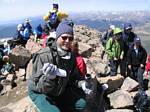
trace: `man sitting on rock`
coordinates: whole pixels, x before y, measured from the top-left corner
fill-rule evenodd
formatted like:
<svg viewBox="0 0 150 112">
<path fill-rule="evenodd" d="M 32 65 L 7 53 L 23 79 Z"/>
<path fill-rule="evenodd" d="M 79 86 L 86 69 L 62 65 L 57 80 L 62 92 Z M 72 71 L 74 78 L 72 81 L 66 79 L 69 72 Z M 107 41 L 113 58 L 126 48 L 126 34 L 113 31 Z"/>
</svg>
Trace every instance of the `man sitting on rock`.
<svg viewBox="0 0 150 112">
<path fill-rule="evenodd" d="M 29 96 L 40 112 L 72 112 L 83 111 L 86 105 L 85 97 L 85 93 L 90 94 L 91 90 L 85 87 L 84 83 L 82 86 L 83 90 L 80 88 L 78 86 L 79 81 L 83 80 L 84 82 L 84 77 L 81 76 L 76 66 L 76 60 L 75 56 L 71 51 L 71 45 L 74 39 L 73 34 L 73 28 L 66 19 L 59 24 L 59 25 L 56 30 L 56 42 L 54 42 L 51 46 L 44 48 L 36 54 L 33 57 L 33 68 L 32 75 L 29 80 L 29 84 L 28 88 Z"/>
</svg>

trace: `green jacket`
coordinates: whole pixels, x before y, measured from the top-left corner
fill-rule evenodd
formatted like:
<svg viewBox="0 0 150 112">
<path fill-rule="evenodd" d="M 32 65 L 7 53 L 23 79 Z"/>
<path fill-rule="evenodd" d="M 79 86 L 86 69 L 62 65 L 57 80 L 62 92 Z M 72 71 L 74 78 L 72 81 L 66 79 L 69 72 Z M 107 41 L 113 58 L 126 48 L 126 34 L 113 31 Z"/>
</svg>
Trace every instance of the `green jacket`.
<svg viewBox="0 0 150 112">
<path fill-rule="evenodd" d="M 108 59 L 114 59 L 115 56 L 116 58 L 120 59 L 121 54 L 123 57 L 124 53 L 124 49 L 123 51 L 124 47 L 123 42 L 121 41 L 116 41 L 112 39 L 114 38 L 109 38 L 109 39 L 106 44 L 106 52 L 108 56 Z"/>
<path fill-rule="evenodd" d="M 81 76 L 76 68 L 75 58 L 73 52 L 70 59 L 69 60 L 63 59 L 58 55 L 57 48 L 54 50 L 48 47 L 45 48 L 35 54 L 33 58 L 33 65 L 32 76 L 30 78 L 28 83 L 29 89 L 39 93 L 45 94 L 49 96 L 58 96 L 64 92 L 66 87 L 69 87 L 73 82 L 77 82 L 74 80 L 80 80 Z M 58 76 L 54 79 L 50 79 L 49 76 L 51 74 L 45 75 L 43 74 L 41 70 L 42 66 L 43 68 L 44 63 L 53 63 L 55 65 L 59 68 L 66 70 L 67 74 L 67 77 L 60 77 Z"/>
</svg>

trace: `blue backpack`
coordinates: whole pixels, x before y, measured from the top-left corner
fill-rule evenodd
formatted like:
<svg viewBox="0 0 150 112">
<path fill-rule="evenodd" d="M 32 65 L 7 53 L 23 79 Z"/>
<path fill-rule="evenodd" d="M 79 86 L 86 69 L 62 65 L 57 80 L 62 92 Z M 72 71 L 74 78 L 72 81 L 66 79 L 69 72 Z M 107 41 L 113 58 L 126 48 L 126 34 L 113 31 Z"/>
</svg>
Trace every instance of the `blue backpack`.
<svg viewBox="0 0 150 112">
<path fill-rule="evenodd" d="M 58 16 L 57 17 L 57 12 L 52 12 L 49 17 L 49 24 L 52 29 L 56 29 L 59 23 Z"/>
</svg>

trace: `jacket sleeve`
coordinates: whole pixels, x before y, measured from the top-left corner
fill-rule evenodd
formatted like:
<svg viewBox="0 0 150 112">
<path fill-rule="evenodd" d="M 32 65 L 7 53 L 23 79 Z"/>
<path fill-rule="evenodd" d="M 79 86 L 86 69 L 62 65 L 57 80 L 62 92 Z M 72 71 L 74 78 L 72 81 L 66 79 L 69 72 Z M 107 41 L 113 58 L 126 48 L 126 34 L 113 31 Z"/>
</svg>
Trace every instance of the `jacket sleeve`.
<svg viewBox="0 0 150 112">
<path fill-rule="evenodd" d="M 141 63 L 141 64 L 145 65 L 146 64 L 147 54 L 146 50 L 143 48 L 143 56 L 142 54 L 143 57 Z"/>
<path fill-rule="evenodd" d="M 41 70 L 41 67 L 42 69 L 44 63 L 46 63 L 44 59 L 46 59 L 46 55 L 45 57 L 41 57 L 40 55 L 37 55 L 35 61 L 33 65 L 32 78 L 33 83 L 35 83 L 34 86 L 36 87 L 31 87 L 36 91 L 42 93 L 47 93 L 51 91 L 55 88 L 54 83 L 54 81 L 49 78 L 49 75 L 52 75 L 50 74 L 44 75 Z"/>
<path fill-rule="evenodd" d="M 107 42 L 106 45 L 106 52 L 111 59 L 113 56 L 112 47 L 113 41 L 111 37 Z"/>
</svg>

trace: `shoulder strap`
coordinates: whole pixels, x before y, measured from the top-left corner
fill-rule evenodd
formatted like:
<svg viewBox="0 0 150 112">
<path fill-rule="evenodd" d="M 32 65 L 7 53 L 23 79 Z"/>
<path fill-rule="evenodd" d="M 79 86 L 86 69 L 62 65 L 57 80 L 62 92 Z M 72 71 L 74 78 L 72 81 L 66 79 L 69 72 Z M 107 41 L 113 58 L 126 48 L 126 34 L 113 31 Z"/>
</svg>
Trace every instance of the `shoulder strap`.
<svg viewBox="0 0 150 112">
<path fill-rule="evenodd" d="M 59 64 L 58 63 L 58 53 L 56 49 L 53 49 L 51 46 L 49 47 L 52 54 L 52 56 L 53 60 L 52 60 L 55 65 Z"/>
</svg>

